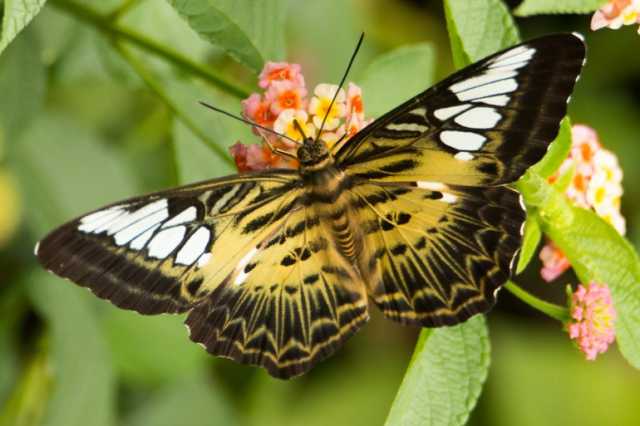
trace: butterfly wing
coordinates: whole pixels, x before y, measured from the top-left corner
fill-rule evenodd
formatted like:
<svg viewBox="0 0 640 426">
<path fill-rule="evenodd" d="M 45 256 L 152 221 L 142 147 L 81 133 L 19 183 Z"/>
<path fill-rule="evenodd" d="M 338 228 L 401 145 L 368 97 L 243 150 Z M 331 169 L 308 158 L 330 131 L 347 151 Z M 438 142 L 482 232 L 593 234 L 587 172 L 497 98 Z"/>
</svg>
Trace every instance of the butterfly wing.
<svg viewBox="0 0 640 426">
<path fill-rule="evenodd" d="M 336 161 L 355 182 L 352 190 L 360 200 L 356 207 L 369 224 L 366 239 L 369 293 L 387 317 L 403 322 L 432 326 L 456 324 L 476 313 L 487 311 L 495 302 L 494 292 L 509 278 L 518 252 L 525 215 L 517 193 L 503 185 L 514 181 L 541 158 L 556 135 L 568 101 L 584 61 L 585 47 L 578 35 L 562 34 L 543 37 L 500 52 L 462 70 L 375 121 L 338 150 Z"/>
<path fill-rule="evenodd" d="M 475 314 L 489 310 L 495 302 L 494 292 L 508 279 L 521 243 L 521 230 L 525 215 L 518 192 L 505 186 L 483 188 L 440 184 L 427 187 L 401 183 L 366 183 L 351 189 L 357 200 L 358 214 L 362 217 L 365 240 L 364 262 L 367 266 L 366 279 L 370 296 L 387 317 L 403 323 L 430 327 L 457 324 Z"/>
<path fill-rule="evenodd" d="M 240 362 L 264 366 L 273 376 L 285 378 L 304 373 L 320 360 L 331 354 L 368 319 L 366 289 L 355 269 L 336 250 L 329 238 L 330 233 L 325 224 L 307 206 L 291 213 L 275 232 L 271 232 L 254 248 L 243 257 L 234 269 L 208 298 L 191 312 L 186 322 L 191 331 L 191 339 L 204 344 L 210 352 L 235 359 Z"/>
<path fill-rule="evenodd" d="M 567 103 L 584 62 L 585 48 L 581 37 L 573 34 L 559 34 L 539 38 L 493 55 L 458 72 L 380 118 L 356 135 L 336 153 L 336 161 L 354 176 L 382 181 L 426 180 L 466 186 L 493 185 L 514 182 L 529 167 L 541 159 L 558 132 L 560 120 L 566 115 Z"/>
<path fill-rule="evenodd" d="M 295 170 L 261 174 L 233 176 L 118 202 L 73 220 L 50 233 L 36 247 L 37 257 L 45 268 L 84 287 L 120 307 L 148 314 L 190 312 L 186 321 L 194 341 L 203 343 L 210 352 L 243 362 L 263 366 L 275 377 L 288 377 L 302 373 L 331 353 L 367 319 L 366 295 L 363 285 L 350 266 L 335 255 L 323 235 L 318 217 L 309 216 L 301 201 L 305 194 Z"/>
</svg>

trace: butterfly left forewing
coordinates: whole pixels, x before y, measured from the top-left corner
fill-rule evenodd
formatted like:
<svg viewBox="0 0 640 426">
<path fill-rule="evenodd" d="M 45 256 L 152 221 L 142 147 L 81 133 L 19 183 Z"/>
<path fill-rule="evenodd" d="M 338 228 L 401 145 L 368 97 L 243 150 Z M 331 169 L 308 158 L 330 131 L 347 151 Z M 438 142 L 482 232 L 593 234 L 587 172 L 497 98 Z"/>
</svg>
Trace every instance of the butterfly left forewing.
<svg viewBox="0 0 640 426">
<path fill-rule="evenodd" d="M 514 182 L 529 167 L 539 161 L 558 132 L 560 121 L 566 113 L 567 103 L 584 62 L 585 50 L 583 40 L 575 34 L 560 34 L 539 38 L 493 55 L 460 71 L 378 119 L 346 143 L 336 154 L 336 161 L 351 174 L 359 178 L 387 181 L 424 180 L 458 185 L 477 186 L 493 185 Z"/>
<path fill-rule="evenodd" d="M 40 263 L 47 269 L 80 285 L 88 288 L 98 296 L 109 300 L 120 307 L 148 314 L 185 312 L 217 286 L 261 232 L 268 232 L 293 206 L 298 185 L 296 174 L 292 172 L 232 176 L 122 201 L 82 216 L 56 229 L 39 242 L 35 252 Z"/>
</svg>

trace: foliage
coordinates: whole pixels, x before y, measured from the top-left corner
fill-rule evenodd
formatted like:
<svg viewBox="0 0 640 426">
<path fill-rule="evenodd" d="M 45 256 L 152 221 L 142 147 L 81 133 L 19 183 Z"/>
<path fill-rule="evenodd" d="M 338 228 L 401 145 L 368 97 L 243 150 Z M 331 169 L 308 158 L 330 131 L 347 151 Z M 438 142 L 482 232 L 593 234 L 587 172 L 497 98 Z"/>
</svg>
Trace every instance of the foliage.
<svg viewBox="0 0 640 426">
<path fill-rule="evenodd" d="M 196 101 L 205 100 L 235 113 L 266 60 L 287 60 L 287 1 L 279 0 L 261 2 L 224 0 L 129 0 L 102 3 L 50 0 L 39 20 L 27 27 L 44 6 L 45 0 L 4 0 L 0 38 L 0 146 L 6 153 L 6 166 L 17 178 L 26 205 L 23 239 L 10 246 L 21 254 L 5 259 L 16 273 L 7 274 L 10 290 L 0 289 L 7 302 L 0 302 L 0 398 L 8 401 L 0 413 L 0 424 L 81 425 L 89 418 L 94 425 L 263 423 L 262 415 L 236 406 L 248 402 L 266 412 L 276 406 L 297 421 L 312 404 L 318 413 L 329 412 L 336 402 L 331 396 L 356 399 L 362 382 L 372 388 L 398 385 L 400 368 L 386 367 L 391 381 L 377 381 L 386 371 L 375 354 L 350 376 L 317 367 L 324 376 L 310 387 L 311 403 L 295 393 L 307 388 L 305 381 L 279 384 L 224 364 L 228 372 L 187 339 L 178 317 L 144 318 L 112 308 L 36 269 L 28 246 L 54 226 L 75 215 L 105 203 L 168 184 L 187 183 L 234 172 L 227 148 L 238 140 L 253 141 L 249 128 L 203 109 Z M 593 213 L 571 205 L 561 192 L 571 172 L 550 186 L 546 180 L 566 158 L 572 141 L 568 117 L 544 159 L 515 185 L 524 195 L 528 213 L 523 246 L 516 272 L 523 278 L 543 235 L 547 235 L 566 253 L 581 282 L 600 281 L 610 285 L 618 314 L 617 337 L 622 356 L 636 369 L 640 368 L 640 262 L 633 246 Z M 388 410 L 386 425 L 425 424 L 460 425 L 469 421 L 490 370 L 489 330 L 483 315 L 454 327 L 422 331 L 393 404 L 371 408 L 371 414 Z M 362 86 L 369 115 L 377 116 L 434 83 L 444 51 L 432 43 L 419 42 L 392 49 L 375 57 L 353 77 Z M 444 0 L 443 5 L 453 61 L 457 69 L 520 40 L 519 30 L 503 0 Z M 551 13 L 590 12 L 602 5 L 603 0 L 525 0 L 514 12 L 520 16 Z M 103 93 L 86 112 L 74 105 L 87 105 L 83 90 L 93 84 L 90 94 Z M 159 11 L 156 18 L 172 29 L 170 37 L 146 19 L 149 11 Z M 36 337 L 15 342 L 25 322 L 36 328 Z M 135 104 L 127 111 L 108 110 L 120 97 Z M 312 17 L 313 25 L 327 24 L 325 38 L 331 38 L 330 19 Z M 293 43 L 289 51 L 313 56 L 313 50 Z M 347 9 L 335 11 L 335 21 L 350 15 Z M 303 401 L 304 410 L 291 408 L 289 401 Z M 147 180 L 151 169 L 161 170 L 151 183 Z M 224 388 L 225 379 L 235 384 L 229 395 Z M 363 57 L 373 57 L 376 50 L 364 51 Z M 334 396 L 329 386 L 340 386 Z M 339 414 L 348 419 L 348 407 Z M 91 75 L 90 85 L 81 81 Z M 77 21 L 88 26 L 76 29 Z"/>
</svg>

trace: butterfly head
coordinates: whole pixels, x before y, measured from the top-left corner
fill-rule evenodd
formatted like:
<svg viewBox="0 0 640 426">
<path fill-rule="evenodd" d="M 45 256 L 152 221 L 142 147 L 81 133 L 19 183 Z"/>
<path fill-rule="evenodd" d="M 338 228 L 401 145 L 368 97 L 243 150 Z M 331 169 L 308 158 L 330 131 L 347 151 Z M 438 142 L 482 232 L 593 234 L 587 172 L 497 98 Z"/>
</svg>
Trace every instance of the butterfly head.
<svg viewBox="0 0 640 426">
<path fill-rule="evenodd" d="M 297 151 L 297 156 L 300 163 L 301 172 L 308 171 L 313 171 L 321 169 L 333 163 L 333 160 L 330 154 L 327 146 L 325 142 L 319 139 L 315 140 L 313 138 L 307 137 L 300 146 Z"/>
</svg>

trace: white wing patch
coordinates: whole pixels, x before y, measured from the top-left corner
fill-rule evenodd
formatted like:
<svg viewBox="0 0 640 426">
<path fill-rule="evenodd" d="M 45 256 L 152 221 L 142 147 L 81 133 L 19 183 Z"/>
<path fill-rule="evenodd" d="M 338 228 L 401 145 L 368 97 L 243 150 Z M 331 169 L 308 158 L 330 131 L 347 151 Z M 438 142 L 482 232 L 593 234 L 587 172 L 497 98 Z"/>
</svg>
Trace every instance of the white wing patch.
<svg viewBox="0 0 640 426">
<path fill-rule="evenodd" d="M 486 107 L 475 107 L 455 117 L 454 121 L 462 126 L 475 129 L 489 129 L 495 127 L 502 117 L 494 108 Z"/>
<path fill-rule="evenodd" d="M 473 159 L 474 157 L 471 153 L 464 151 L 460 152 L 458 152 L 458 153 L 454 155 L 454 158 L 461 161 L 469 161 Z"/>
<path fill-rule="evenodd" d="M 536 53 L 536 49 L 528 46 L 520 46 L 494 58 L 489 64 L 488 68 L 478 75 L 466 79 L 453 84 L 448 89 L 455 94 L 460 101 L 468 101 L 472 100 L 494 106 L 506 106 L 510 100 L 510 96 L 504 95 L 514 92 L 519 87 L 516 78 L 519 72 L 518 70 L 526 66 L 531 60 Z"/>
<path fill-rule="evenodd" d="M 475 151 L 480 149 L 486 141 L 488 139 L 483 135 L 471 132 L 450 130 L 445 130 L 440 133 L 440 140 L 446 145 L 454 149 L 461 151 Z"/>
<path fill-rule="evenodd" d="M 509 102 L 510 98 L 506 95 L 497 95 L 479 99 L 476 100 L 476 102 L 480 102 L 486 104 L 496 106 L 506 106 Z"/>
<path fill-rule="evenodd" d="M 197 210 L 195 206 L 190 206 L 175 216 L 165 223 L 164 222 L 163 228 L 177 225 L 195 220 L 197 216 Z"/>
<path fill-rule="evenodd" d="M 472 106 L 469 104 L 463 104 L 459 105 L 437 109 L 434 112 L 434 116 L 438 119 L 444 121 L 466 110 Z"/>
<path fill-rule="evenodd" d="M 185 243 L 176 255 L 176 263 L 187 265 L 191 265 L 197 261 L 204 253 L 210 240 L 211 234 L 209 230 L 205 227 L 202 226 L 197 229 Z"/>
<path fill-rule="evenodd" d="M 178 226 L 162 230 L 154 235 L 148 245 L 148 256 L 159 259 L 163 259 L 170 255 L 182 242 L 186 233 L 186 226 Z"/>
</svg>

